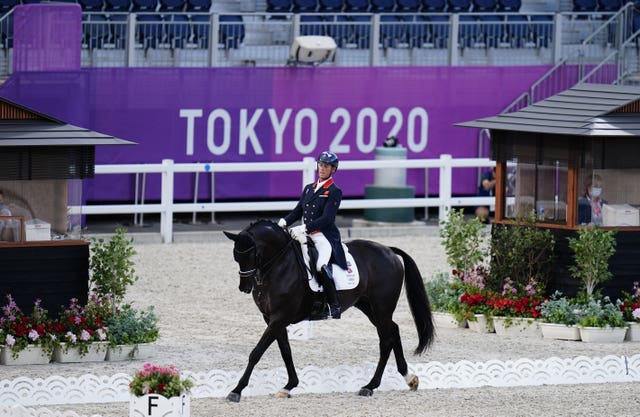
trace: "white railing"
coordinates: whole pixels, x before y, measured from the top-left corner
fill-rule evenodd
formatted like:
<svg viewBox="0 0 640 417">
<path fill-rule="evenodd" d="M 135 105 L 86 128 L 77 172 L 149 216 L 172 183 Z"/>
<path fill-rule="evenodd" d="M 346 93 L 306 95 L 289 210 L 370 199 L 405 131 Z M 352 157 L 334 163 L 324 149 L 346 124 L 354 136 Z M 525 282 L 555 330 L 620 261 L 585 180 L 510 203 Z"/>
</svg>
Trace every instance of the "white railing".
<svg viewBox="0 0 640 417">
<path fill-rule="evenodd" d="M 212 176 L 212 185 L 215 173 L 230 172 L 266 172 L 297 171 L 302 172 L 302 185 L 314 181 L 316 166 L 314 158 L 308 157 L 299 162 L 212 163 L 177 163 L 167 158 L 160 164 L 140 164 L 96 165 L 95 170 L 96 175 L 111 174 L 141 174 L 156 173 L 161 175 L 161 200 L 159 204 L 139 204 L 137 198 L 135 204 L 69 206 L 69 215 L 94 215 L 160 213 L 160 231 L 163 243 L 171 243 L 173 239 L 173 213 L 222 212 L 250 212 L 289 211 L 296 205 L 297 201 L 216 202 L 213 196 L 211 202 L 174 203 L 174 174 L 179 173 L 205 173 Z M 454 206 L 494 205 L 495 201 L 494 197 L 460 197 L 452 195 L 452 168 L 472 168 L 491 167 L 496 163 L 486 158 L 465 158 L 453 159 L 451 155 L 445 154 L 436 159 L 379 160 L 341 161 L 339 170 L 373 170 L 389 168 L 414 169 L 425 169 L 424 189 L 428 191 L 428 169 L 439 169 L 438 197 L 429 197 L 426 191 L 424 197 L 377 199 L 344 199 L 341 204 L 341 210 L 356 209 L 424 207 L 439 207 L 439 220 L 444 220 L 449 209 Z M 215 197 L 215 189 L 211 193 Z"/>
</svg>

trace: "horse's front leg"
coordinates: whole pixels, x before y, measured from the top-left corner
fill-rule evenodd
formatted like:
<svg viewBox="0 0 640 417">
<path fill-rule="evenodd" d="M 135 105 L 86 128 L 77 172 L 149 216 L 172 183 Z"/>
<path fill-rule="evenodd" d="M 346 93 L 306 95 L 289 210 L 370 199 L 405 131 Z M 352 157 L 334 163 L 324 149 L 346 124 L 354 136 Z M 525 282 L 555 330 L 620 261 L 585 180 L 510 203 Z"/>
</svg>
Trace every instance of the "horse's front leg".
<svg viewBox="0 0 640 417">
<path fill-rule="evenodd" d="M 255 366 L 259 361 L 264 353 L 273 342 L 284 330 L 286 335 L 286 328 L 284 323 L 278 323 L 271 323 L 268 325 L 259 341 L 250 354 L 248 364 L 236 387 L 227 395 L 227 400 L 233 402 L 240 402 L 242 391 L 248 384 L 252 372 Z"/>
<path fill-rule="evenodd" d="M 276 395 L 277 398 L 286 398 L 290 397 L 290 391 L 298 385 L 299 381 L 294 365 L 286 328 L 277 336 L 277 340 L 281 355 L 285 364 L 288 376 L 288 382 Z"/>
</svg>

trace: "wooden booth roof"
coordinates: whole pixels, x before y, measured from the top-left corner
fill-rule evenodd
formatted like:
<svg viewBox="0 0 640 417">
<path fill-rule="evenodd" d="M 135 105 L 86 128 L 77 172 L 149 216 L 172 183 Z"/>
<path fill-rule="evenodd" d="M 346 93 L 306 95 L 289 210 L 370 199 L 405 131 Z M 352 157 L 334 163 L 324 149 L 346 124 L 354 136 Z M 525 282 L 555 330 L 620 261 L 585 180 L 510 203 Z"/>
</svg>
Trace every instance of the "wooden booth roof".
<svg viewBox="0 0 640 417">
<path fill-rule="evenodd" d="M 599 136 L 640 136 L 640 87 L 621 85 L 587 84 L 580 84 L 546 99 L 528 106 L 518 111 L 456 124 L 458 126 L 485 128 L 493 130 L 584 136 L 590 137 Z"/>
<path fill-rule="evenodd" d="M 0 97 L 0 147 L 26 147 L 37 146 L 41 147 L 60 146 L 85 146 L 108 145 L 132 145 L 136 143 L 66 123 Z"/>
</svg>

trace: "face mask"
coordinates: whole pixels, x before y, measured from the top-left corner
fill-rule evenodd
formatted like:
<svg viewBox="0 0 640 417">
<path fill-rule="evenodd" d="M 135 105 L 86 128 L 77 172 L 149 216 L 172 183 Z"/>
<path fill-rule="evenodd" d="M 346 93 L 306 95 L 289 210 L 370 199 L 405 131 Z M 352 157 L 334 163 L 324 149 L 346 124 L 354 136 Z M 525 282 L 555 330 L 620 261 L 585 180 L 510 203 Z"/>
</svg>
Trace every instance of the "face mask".
<svg viewBox="0 0 640 417">
<path fill-rule="evenodd" d="M 602 188 L 596 187 L 592 187 L 591 192 L 592 197 L 598 197 L 600 196 L 602 192 Z"/>
</svg>

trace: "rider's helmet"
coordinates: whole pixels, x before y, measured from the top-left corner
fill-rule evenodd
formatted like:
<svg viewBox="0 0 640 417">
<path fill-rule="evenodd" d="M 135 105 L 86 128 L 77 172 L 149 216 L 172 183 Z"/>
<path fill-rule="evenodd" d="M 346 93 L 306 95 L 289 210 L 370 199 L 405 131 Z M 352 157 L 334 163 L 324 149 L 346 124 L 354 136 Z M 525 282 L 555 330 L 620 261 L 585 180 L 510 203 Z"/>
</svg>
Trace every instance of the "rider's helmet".
<svg viewBox="0 0 640 417">
<path fill-rule="evenodd" d="M 339 164 L 339 160 L 337 155 L 335 153 L 328 151 L 323 151 L 317 159 L 318 163 L 322 162 L 333 166 L 337 169 Z"/>
</svg>

